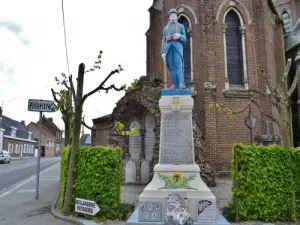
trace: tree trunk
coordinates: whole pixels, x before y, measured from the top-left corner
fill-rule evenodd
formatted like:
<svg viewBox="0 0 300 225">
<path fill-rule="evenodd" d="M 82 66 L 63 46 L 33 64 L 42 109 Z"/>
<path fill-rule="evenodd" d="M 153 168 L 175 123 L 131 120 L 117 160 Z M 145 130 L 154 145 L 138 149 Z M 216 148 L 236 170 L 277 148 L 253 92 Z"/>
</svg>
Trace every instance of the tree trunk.
<svg viewBox="0 0 300 225">
<path fill-rule="evenodd" d="M 75 110 L 73 124 L 72 141 L 72 145 L 69 166 L 68 173 L 68 177 L 65 198 L 64 205 L 64 209 L 63 211 L 65 215 L 70 215 L 71 211 L 73 197 L 73 187 L 75 179 L 76 158 L 77 152 L 80 146 L 80 130 L 81 126 L 82 108 L 83 85 L 84 81 L 84 72 L 85 66 L 82 62 L 79 66 L 78 72 L 77 85 L 77 90 L 75 102 Z"/>
<path fill-rule="evenodd" d="M 282 146 L 287 149 L 291 149 L 293 146 L 292 142 L 291 125 L 291 121 L 289 109 L 283 102 L 279 107 L 279 118 L 280 130 L 280 134 L 282 141 Z"/>
<path fill-rule="evenodd" d="M 68 146 L 71 142 L 70 141 L 70 121 L 68 118 L 64 120 L 65 130 L 65 135 L 64 146 Z"/>
</svg>

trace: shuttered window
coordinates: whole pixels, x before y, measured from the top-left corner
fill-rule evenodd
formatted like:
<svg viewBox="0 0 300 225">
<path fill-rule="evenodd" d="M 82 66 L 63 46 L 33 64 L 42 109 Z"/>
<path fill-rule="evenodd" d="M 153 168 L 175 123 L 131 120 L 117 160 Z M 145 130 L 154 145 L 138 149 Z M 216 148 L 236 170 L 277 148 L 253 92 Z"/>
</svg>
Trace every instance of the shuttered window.
<svg viewBox="0 0 300 225">
<path fill-rule="evenodd" d="M 242 39 L 240 30 L 240 26 L 241 26 L 239 17 L 235 11 L 231 9 L 227 14 L 225 18 L 225 22 L 227 26 L 226 33 L 226 46 L 227 68 L 227 76 L 229 84 L 229 86 L 236 85 L 243 85 L 243 76 L 244 78 L 243 69 L 243 56 Z"/>
</svg>

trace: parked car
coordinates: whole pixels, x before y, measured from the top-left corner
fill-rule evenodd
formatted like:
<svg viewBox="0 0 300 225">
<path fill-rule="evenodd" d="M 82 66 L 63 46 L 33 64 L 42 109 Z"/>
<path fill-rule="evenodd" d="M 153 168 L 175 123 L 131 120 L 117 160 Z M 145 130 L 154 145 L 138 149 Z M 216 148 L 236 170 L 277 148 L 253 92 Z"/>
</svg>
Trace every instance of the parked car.
<svg viewBox="0 0 300 225">
<path fill-rule="evenodd" d="M 10 163 L 11 159 L 11 157 L 8 151 L 2 150 L 0 150 L 0 163 L 7 164 L 5 163 Z"/>
</svg>

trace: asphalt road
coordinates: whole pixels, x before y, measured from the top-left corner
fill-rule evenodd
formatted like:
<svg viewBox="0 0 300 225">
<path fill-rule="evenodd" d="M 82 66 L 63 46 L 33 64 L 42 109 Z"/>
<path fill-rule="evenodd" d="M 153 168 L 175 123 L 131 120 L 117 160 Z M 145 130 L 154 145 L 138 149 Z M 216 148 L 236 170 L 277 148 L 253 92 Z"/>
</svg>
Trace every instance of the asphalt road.
<svg viewBox="0 0 300 225">
<path fill-rule="evenodd" d="M 27 178 L 31 176 L 36 174 L 37 162 L 37 158 L 32 158 L 34 159 L 28 159 L 13 161 L 12 160 L 10 164 L 0 164 L 0 192 L 1 192 L 10 187 L 10 186 L 22 181 Z M 60 157 L 51 157 L 47 158 L 41 158 L 40 165 L 40 167 L 41 171 L 46 168 L 60 161 Z"/>
</svg>

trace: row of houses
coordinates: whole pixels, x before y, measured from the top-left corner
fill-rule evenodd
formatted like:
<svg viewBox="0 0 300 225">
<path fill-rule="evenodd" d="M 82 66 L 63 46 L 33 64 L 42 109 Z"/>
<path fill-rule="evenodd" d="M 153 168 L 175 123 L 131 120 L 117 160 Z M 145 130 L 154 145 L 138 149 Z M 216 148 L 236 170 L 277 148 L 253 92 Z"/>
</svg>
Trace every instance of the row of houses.
<svg viewBox="0 0 300 225">
<path fill-rule="evenodd" d="M 31 157 L 37 155 L 36 150 L 38 147 L 38 125 L 39 121 L 35 122 L 30 122 L 27 126 L 24 120 L 20 121 L 17 121 L 6 116 L 2 114 L 3 110 L 0 106 L 0 149 L 9 151 L 12 157 Z M 47 118 L 43 115 L 42 120 L 41 147 L 41 157 L 50 156 L 56 156 L 60 155 L 61 150 L 63 141 L 62 135 L 62 131 L 57 127 L 53 121 L 53 118 Z"/>
</svg>

